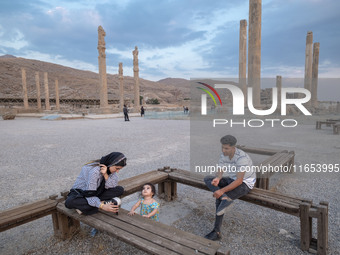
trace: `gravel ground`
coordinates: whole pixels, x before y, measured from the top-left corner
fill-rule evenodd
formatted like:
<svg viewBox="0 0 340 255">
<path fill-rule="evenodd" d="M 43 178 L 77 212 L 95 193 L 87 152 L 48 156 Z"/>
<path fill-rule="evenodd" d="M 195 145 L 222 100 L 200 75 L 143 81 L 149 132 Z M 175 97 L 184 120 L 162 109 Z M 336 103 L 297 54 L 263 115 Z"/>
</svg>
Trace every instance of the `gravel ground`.
<svg viewBox="0 0 340 255">
<path fill-rule="evenodd" d="M 165 166 L 187 169 L 190 167 L 189 153 L 190 149 L 190 122 L 181 120 L 150 120 L 132 117 L 131 122 L 125 122 L 120 119 L 88 120 L 46 121 L 34 118 L 17 118 L 13 121 L 0 121 L 0 139 L 1 143 L 0 162 L 1 210 L 49 196 L 70 188 L 79 173 L 82 164 L 113 151 L 120 151 L 126 154 L 129 163 L 119 174 L 121 180 L 129 177 Z M 299 218 L 241 201 L 236 201 L 227 213 L 224 220 L 221 244 L 232 250 L 232 254 L 309 254 L 300 250 L 300 229 Z M 82 224 L 80 233 L 65 241 L 54 238 L 51 215 L 1 233 L 0 234 L 0 254 L 145 254 L 139 250 L 103 233 L 98 233 L 94 238 L 90 237 L 90 227 Z M 293 129 L 257 129 L 255 133 L 246 128 L 233 130 L 233 134 L 239 138 L 240 144 L 271 148 L 283 148 L 296 151 L 296 164 L 317 163 L 339 163 L 340 136 L 333 136 L 331 130 L 326 128 L 316 131 L 314 125 L 302 125 Z M 340 207 L 338 184 L 340 180 L 339 173 L 316 174 L 295 173 L 293 174 L 275 174 L 271 180 L 271 189 L 288 194 L 312 199 L 316 203 L 323 200 L 330 202 L 329 215 L 329 254 L 340 254 Z M 212 227 L 214 219 L 214 202 L 209 192 L 178 184 L 178 201 L 166 202 L 156 197 L 161 204 L 160 217 L 161 221 L 197 235 L 204 236 Z M 124 208 L 128 210 L 137 198 L 136 194 L 123 199 Z M 255 163 L 260 162 L 263 158 L 251 154 Z M 217 159 L 219 145 L 215 151 L 211 151 L 211 156 Z M 218 136 L 231 130 L 217 130 Z"/>
</svg>

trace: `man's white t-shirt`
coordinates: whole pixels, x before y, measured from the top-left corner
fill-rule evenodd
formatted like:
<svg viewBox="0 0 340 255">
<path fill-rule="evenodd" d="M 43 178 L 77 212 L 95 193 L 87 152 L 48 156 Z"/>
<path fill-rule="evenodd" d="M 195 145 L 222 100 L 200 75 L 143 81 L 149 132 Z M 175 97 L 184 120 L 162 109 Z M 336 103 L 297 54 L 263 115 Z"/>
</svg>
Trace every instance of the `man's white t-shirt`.
<svg viewBox="0 0 340 255">
<path fill-rule="evenodd" d="M 222 152 L 219 161 L 219 166 L 222 167 L 222 171 L 226 173 L 228 177 L 233 178 L 231 179 L 236 180 L 236 174 L 239 172 L 245 172 L 244 179 L 243 177 L 243 182 L 251 189 L 253 188 L 256 180 L 256 174 L 252 167 L 252 161 L 248 154 L 241 150 L 237 148 L 235 148 L 235 153 L 232 159 L 229 158 L 229 156 L 225 156 Z"/>
</svg>

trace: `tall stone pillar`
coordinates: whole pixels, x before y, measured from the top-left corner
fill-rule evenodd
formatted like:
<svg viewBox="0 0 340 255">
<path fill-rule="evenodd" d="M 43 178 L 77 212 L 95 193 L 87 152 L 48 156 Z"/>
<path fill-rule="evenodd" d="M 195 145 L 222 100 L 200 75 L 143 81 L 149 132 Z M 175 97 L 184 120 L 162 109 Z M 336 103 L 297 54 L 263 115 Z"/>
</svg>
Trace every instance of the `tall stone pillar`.
<svg viewBox="0 0 340 255">
<path fill-rule="evenodd" d="M 254 107 L 261 107 L 261 22 L 262 4 L 262 0 L 249 0 L 249 19 L 248 42 L 248 86 L 253 88 L 253 103 Z"/>
<path fill-rule="evenodd" d="M 123 75 L 123 64 L 121 61 L 119 64 L 119 94 L 120 110 L 124 109 L 123 108 L 124 102 L 124 91 L 123 78 L 124 80 Z"/>
<path fill-rule="evenodd" d="M 313 32 L 309 31 L 307 32 L 306 43 L 305 62 L 305 69 L 304 84 L 304 88 L 308 90 L 312 93 L 312 72 L 313 52 Z M 306 102 L 306 106 L 311 106 L 311 101 Z M 312 96 L 313 98 L 313 93 Z"/>
<path fill-rule="evenodd" d="M 22 81 L 23 91 L 23 95 L 24 109 L 28 109 L 29 105 L 28 104 L 28 96 L 27 91 L 26 76 L 26 72 L 25 68 L 21 68 L 22 74 Z"/>
<path fill-rule="evenodd" d="M 106 63 L 106 58 L 105 49 L 106 49 L 105 45 L 105 41 L 104 37 L 107 35 L 101 25 L 98 28 L 98 47 L 97 47 L 99 55 L 98 57 L 99 69 L 99 76 L 100 96 L 100 108 L 108 108 L 108 101 L 107 84 Z"/>
<path fill-rule="evenodd" d="M 51 110 L 49 99 L 49 93 L 48 78 L 48 73 L 46 72 L 44 72 L 44 79 L 45 95 L 45 109 L 47 110 Z"/>
<path fill-rule="evenodd" d="M 41 106 L 41 100 L 40 85 L 39 76 L 39 72 L 35 72 L 36 89 L 37 93 L 37 107 L 39 111 L 40 111 L 42 107 Z"/>
<path fill-rule="evenodd" d="M 312 73 L 312 81 L 311 94 L 312 106 L 316 108 L 317 107 L 318 107 L 317 91 L 318 83 L 318 73 L 319 59 L 319 55 L 320 43 L 314 43 L 313 50 L 313 54 Z"/>
<path fill-rule="evenodd" d="M 281 106 L 281 97 L 282 81 L 282 76 L 276 76 L 276 85 L 278 93 L 278 99 L 277 97 L 278 103 L 277 108 L 280 112 Z"/>
<path fill-rule="evenodd" d="M 135 46 L 135 50 L 131 53 L 133 53 L 133 63 L 134 79 L 135 83 L 134 92 L 134 107 L 138 112 L 140 105 L 140 99 L 139 82 L 139 74 L 138 57 L 138 48 L 139 47 Z"/>
<path fill-rule="evenodd" d="M 246 80 L 247 56 L 247 21 L 245 20 L 241 20 L 240 23 L 239 47 L 239 85 L 243 92 L 245 100 L 245 104 L 246 106 L 247 98 L 247 84 Z"/>
<path fill-rule="evenodd" d="M 59 94 L 59 90 L 58 79 L 56 79 L 55 82 L 55 92 L 56 98 L 55 96 L 56 104 L 56 110 L 58 110 L 59 112 L 60 108 L 60 103 Z"/>
</svg>

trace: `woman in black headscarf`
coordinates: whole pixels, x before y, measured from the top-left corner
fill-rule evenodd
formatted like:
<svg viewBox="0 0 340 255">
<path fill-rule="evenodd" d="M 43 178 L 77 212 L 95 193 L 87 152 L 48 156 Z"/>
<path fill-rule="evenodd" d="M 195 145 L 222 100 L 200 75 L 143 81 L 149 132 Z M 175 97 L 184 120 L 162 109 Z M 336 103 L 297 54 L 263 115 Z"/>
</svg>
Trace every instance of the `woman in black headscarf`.
<svg viewBox="0 0 340 255">
<path fill-rule="evenodd" d="M 81 172 L 71 190 L 65 202 L 65 206 L 70 209 L 76 209 L 78 213 L 88 215 L 94 214 L 100 209 L 110 212 L 118 212 L 118 206 L 110 202 L 112 198 L 121 196 L 124 191 L 123 187 L 118 186 L 118 178 L 117 174 L 126 164 L 126 157 L 121 152 L 113 152 L 99 159 L 89 162 L 83 166 Z"/>
</svg>

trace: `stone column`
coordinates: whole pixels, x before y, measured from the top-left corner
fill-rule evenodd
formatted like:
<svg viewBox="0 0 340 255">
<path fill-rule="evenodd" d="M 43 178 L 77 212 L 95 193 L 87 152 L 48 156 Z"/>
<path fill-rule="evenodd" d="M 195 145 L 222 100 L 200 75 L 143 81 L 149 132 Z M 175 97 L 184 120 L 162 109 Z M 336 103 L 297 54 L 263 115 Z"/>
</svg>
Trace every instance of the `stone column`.
<svg viewBox="0 0 340 255">
<path fill-rule="evenodd" d="M 121 61 L 119 64 L 119 94 L 120 110 L 124 109 L 123 108 L 124 102 L 124 93 L 123 78 L 124 80 L 123 75 L 123 64 Z"/>
<path fill-rule="evenodd" d="M 247 99 L 247 85 L 246 81 L 247 55 L 247 21 L 245 20 L 241 20 L 240 23 L 239 47 L 239 85 L 243 92 L 245 101 L 245 105 L 246 105 Z"/>
<path fill-rule="evenodd" d="M 139 82 L 139 74 L 138 57 L 138 48 L 139 47 L 135 46 L 135 50 L 131 53 L 133 53 L 133 63 L 134 79 L 135 83 L 134 92 L 134 109 L 138 111 L 140 107 L 140 99 Z"/>
<path fill-rule="evenodd" d="M 316 108 L 317 107 L 318 107 L 317 91 L 318 83 L 318 71 L 319 59 L 319 55 L 320 43 L 314 43 L 313 50 L 313 54 L 312 73 L 312 81 L 311 94 L 312 106 Z"/>
<path fill-rule="evenodd" d="M 23 95 L 24 109 L 28 109 L 29 108 L 28 101 L 27 87 L 26 80 L 26 72 L 25 68 L 21 68 L 22 74 L 22 81 L 23 91 Z"/>
<path fill-rule="evenodd" d="M 276 85 L 278 93 L 278 94 L 277 98 L 278 102 L 277 108 L 280 113 L 281 109 L 280 111 L 281 107 L 281 97 L 282 81 L 282 76 L 276 76 Z"/>
<path fill-rule="evenodd" d="M 44 79 L 45 95 L 45 109 L 47 110 L 51 110 L 49 99 L 49 94 L 48 79 L 48 73 L 46 72 L 44 72 Z"/>
<path fill-rule="evenodd" d="M 248 41 L 248 86 L 253 88 L 253 103 L 254 107 L 261 107 L 261 20 L 262 4 L 262 0 L 249 0 L 249 18 Z"/>
<path fill-rule="evenodd" d="M 42 107 L 41 106 L 41 100 L 40 85 L 39 76 L 39 72 L 35 72 L 36 89 L 37 93 L 37 107 L 39 111 L 40 111 Z"/>
<path fill-rule="evenodd" d="M 312 72 L 313 52 L 313 32 L 309 31 L 307 32 L 306 43 L 305 62 L 305 69 L 304 84 L 304 88 L 310 91 L 313 98 L 312 89 Z M 306 103 L 306 106 L 311 106 L 311 101 L 310 101 Z"/>
<path fill-rule="evenodd" d="M 98 47 L 97 47 L 99 55 L 98 57 L 99 69 L 99 76 L 100 96 L 100 108 L 108 108 L 108 102 L 107 85 L 106 64 L 106 58 L 105 49 L 106 49 L 105 45 L 105 41 L 104 37 L 107 35 L 101 25 L 98 28 Z"/>
<path fill-rule="evenodd" d="M 58 110 L 60 110 L 60 105 L 59 92 L 58 79 L 56 79 L 55 82 L 55 92 L 56 98 L 55 96 L 56 104 L 56 110 L 60 111 Z"/>
</svg>

